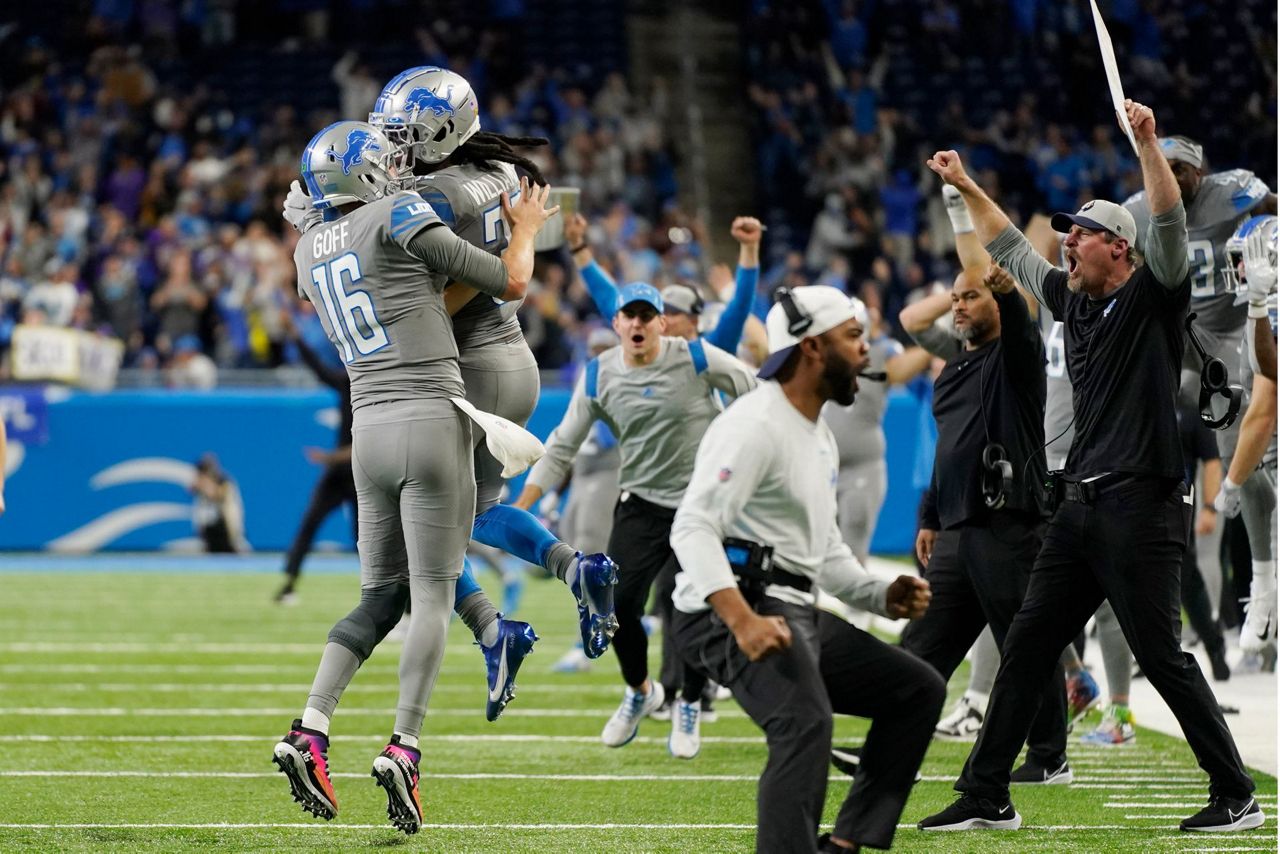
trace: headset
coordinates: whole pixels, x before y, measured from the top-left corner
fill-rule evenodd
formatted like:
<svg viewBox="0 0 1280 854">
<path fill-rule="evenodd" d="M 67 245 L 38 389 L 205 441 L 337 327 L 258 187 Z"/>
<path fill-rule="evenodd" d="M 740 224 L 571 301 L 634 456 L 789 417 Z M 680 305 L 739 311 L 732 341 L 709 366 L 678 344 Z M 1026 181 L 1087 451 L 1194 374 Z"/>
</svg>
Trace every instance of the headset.
<svg viewBox="0 0 1280 854">
<path fill-rule="evenodd" d="M 793 337 L 800 338 L 803 333 L 812 326 L 813 318 L 803 311 L 795 299 L 790 288 L 780 288 L 776 295 L 775 302 L 782 306 L 788 320 L 788 331 Z"/>
<path fill-rule="evenodd" d="M 1193 347 L 1202 362 L 1200 381 L 1199 407 L 1201 420 L 1207 427 L 1217 430 L 1224 430 L 1232 426 L 1238 415 L 1242 401 L 1243 389 L 1239 386 L 1229 384 L 1229 373 L 1225 364 L 1221 359 L 1211 356 L 1204 348 L 1195 333 L 1193 323 L 1198 315 L 1194 311 L 1186 317 L 1185 327 Z M 1212 410 L 1212 401 L 1215 396 L 1227 398 L 1227 410 L 1221 417 L 1216 417 Z"/>
</svg>

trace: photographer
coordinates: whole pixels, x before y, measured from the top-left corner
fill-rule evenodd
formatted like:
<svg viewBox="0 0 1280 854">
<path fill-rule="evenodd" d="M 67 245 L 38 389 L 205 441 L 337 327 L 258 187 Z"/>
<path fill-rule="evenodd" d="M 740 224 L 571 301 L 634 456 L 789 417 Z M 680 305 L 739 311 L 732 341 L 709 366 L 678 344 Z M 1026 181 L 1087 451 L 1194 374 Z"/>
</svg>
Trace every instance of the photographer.
<svg viewBox="0 0 1280 854">
<path fill-rule="evenodd" d="M 895 618 L 919 618 L 929 603 L 929 584 L 910 575 L 888 582 L 869 575 L 845 544 L 836 523 L 837 446 L 830 429 L 819 416 L 824 402 L 851 403 L 868 353 L 855 302 L 835 288 L 812 285 L 784 295 L 767 316 L 770 355 L 758 375 L 767 381 L 713 420 L 699 446 L 694 471 L 672 526 L 671 542 L 683 570 L 677 577 L 674 624 L 676 644 L 689 664 L 726 686 L 766 735 L 770 758 L 758 783 L 757 852 L 836 851 L 860 845 L 888 848 L 945 697 L 945 683 L 928 665 L 813 606 L 818 588 L 852 606 Z M 860 767 L 830 839 L 815 839 L 825 798 L 833 712 L 874 718 L 862 751 Z"/>
</svg>

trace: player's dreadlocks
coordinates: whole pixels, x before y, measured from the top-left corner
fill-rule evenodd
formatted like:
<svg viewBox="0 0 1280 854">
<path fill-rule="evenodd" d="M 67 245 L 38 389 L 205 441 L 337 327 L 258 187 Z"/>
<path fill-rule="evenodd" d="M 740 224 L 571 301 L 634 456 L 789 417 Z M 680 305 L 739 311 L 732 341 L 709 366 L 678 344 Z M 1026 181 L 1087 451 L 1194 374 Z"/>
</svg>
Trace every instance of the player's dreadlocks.
<svg viewBox="0 0 1280 854">
<path fill-rule="evenodd" d="M 545 186 L 548 182 L 538 167 L 532 160 L 515 152 L 514 147 L 528 148 L 548 145 L 550 140 L 540 137 L 514 137 L 486 131 L 478 131 L 454 151 L 448 160 L 452 164 L 473 164 L 483 169 L 493 169 L 492 161 L 506 162 L 522 168 L 527 172 L 534 183 Z"/>
</svg>

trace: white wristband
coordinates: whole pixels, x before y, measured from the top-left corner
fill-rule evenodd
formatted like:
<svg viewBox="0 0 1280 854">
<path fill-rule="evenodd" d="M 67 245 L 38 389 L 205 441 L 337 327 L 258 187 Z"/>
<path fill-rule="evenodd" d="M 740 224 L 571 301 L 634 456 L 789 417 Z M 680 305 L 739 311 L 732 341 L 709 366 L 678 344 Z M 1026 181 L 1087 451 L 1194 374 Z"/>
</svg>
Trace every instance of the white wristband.
<svg viewBox="0 0 1280 854">
<path fill-rule="evenodd" d="M 955 235 L 970 233 L 975 230 L 970 213 L 958 190 L 949 185 L 945 185 L 943 189 L 944 204 Z"/>
<path fill-rule="evenodd" d="M 1247 317 L 1250 319 L 1264 319 L 1268 317 L 1268 312 L 1266 302 L 1258 303 L 1249 301 L 1247 311 Z"/>
</svg>

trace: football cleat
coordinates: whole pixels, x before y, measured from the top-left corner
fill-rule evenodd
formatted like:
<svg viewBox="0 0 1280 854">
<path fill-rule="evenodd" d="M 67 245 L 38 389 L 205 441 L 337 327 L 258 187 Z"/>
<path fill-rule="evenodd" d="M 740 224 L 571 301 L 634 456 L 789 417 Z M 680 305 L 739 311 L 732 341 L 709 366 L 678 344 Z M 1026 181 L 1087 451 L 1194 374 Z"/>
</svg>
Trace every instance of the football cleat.
<svg viewBox="0 0 1280 854">
<path fill-rule="evenodd" d="M 480 645 L 486 664 L 488 691 L 486 706 L 486 719 L 491 722 L 497 719 L 514 696 L 516 675 L 524 659 L 531 651 L 538 638 L 529 624 L 523 622 L 506 620 L 499 617 L 497 641 L 491 646 Z"/>
<path fill-rule="evenodd" d="M 626 745 L 635 738 L 641 720 L 662 705 L 665 693 L 660 682 L 653 681 L 649 694 L 640 693 L 627 686 L 622 702 L 603 728 L 601 738 L 603 743 L 610 747 L 620 747 Z"/>
<path fill-rule="evenodd" d="M 674 758 L 693 759 L 700 750 L 700 702 L 689 703 L 679 698 L 672 704 L 671 713 L 672 730 L 668 743 L 669 752 Z"/>
<path fill-rule="evenodd" d="M 1091 710 L 1101 704 L 1101 695 L 1097 683 L 1087 670 L 1081 670 L 1067 679 L 1068 715 L 1068 726 L 1072 726 L 1077 723 Z"/>
<path fill-rule="evenodd" d="M 1267 597 L 1254 597 L 1245 605 L 1245 616 L 1240 635 L 1240 648 L 1243 653 L 1248 654 L 1262 653 L 1267 647 L 1276 645 L 1277 629 L 1274 601 L 1267 601 Z"/>
<path fill-rule="evenodd" d="M 966 696 L 962 696 L 952 713 L 938 722 L 935 728 L 934 736 L 942 740 L 969 741 L 975 740 L 982 727 L 984 716 L 982 711 Z"/>
<path fill-rule="evenodd" d="M 599 658 L 608 648 L 611 638 L 619 626 L 614 610 L 614 586 L 617 582 L 617 566 L 606 554 L 597 553 L 577 557 L 577 570 L 570 588 L 577 601 L 581 637 L 584 654 L 591 659 Z"/>
<path fill-rule="evenodd" d="M 329 775 L 327 760 L 328 737 L 317 731 L 303 728 L 301 719 L 294 719 L 290 732 L 274 747 L 273 761 L 286 776 L 290 784 L 293 797 L 305 811 L 329 821 L 336 815 L 338 807 L 335 793 Z"/>
<path fill-rule="evenodd" d="M 388 800 L 388 816 L 392 824 L 398 829 L 409 835 L 417 833 L 422 823 L 422 811 L 419 794 L 419 769 L 420 751 L 401 745 L 399 736 L 393 735 L 391 741 L 379 756 L 374 760 L 372 774 L 379 786 L 385 790 Z"/>
<path fill-rule="evenodd" d="M 1111 705 L 1107 710 L 1102 720 L 1096 728 L 1080 737 L 1080 741 L 1084 743 L 1105 746 L 1115 746 L 1132 743 L 1136 738 L 1133 715 L 1127 706 Z"/>
</svg>

